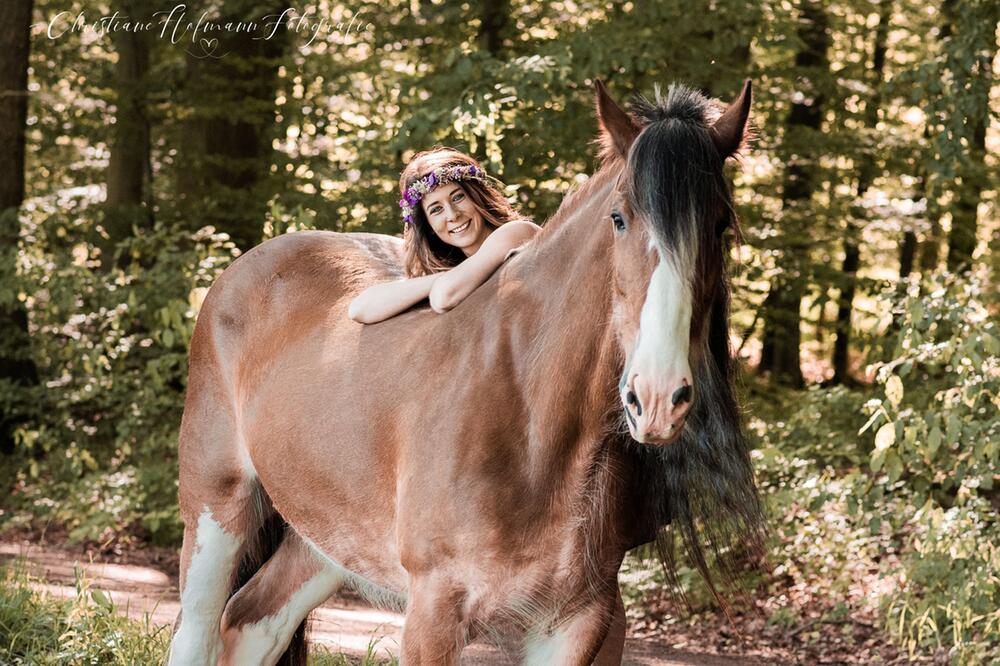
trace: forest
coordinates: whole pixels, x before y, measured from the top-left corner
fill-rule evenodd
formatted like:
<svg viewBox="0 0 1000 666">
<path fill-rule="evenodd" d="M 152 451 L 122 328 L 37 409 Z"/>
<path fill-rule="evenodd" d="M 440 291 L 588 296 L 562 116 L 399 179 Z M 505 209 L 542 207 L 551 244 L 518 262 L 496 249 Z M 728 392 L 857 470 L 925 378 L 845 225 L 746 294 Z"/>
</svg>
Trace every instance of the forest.
<svg viewBox="0 0 1000 666">
<path fill-rule="evenodd" d="M 752 80 L 754 140 L 730 171 L 741 229 L 728 259 L 733 291 L 731 347 L 741 366 L 741 399 L 770 528 L 769 573 L 746 580 L 744 598 L 725 619 L 691 568 L 682 570 L 680 602 L 653 563 L 638 552 L 625 562 L 631 632 L 665 636 L 708 616 L 731 637 L 708 639 L 717 651 L 740 650 L 790 663 L 995 663 L 1000 650 L 1000 279 L 998 22 L 1000 6 L 995 0 L 628 0 L 320 0 L 292 6 L 281 0 L 2 0 L 0 15 L 0 538 L 48 539 L 101 553 L 179 547 L 177 440 L 187 380 L 187 351 L 201 303 L 215 278 L 239 255 L 268 238 L 309 229 L 400 234 L 398 173 L 415 152 L 441 144 L 469 152 L 506 185 L 506 196 L 541 225 L 598 167 L 593 82 L 601 79 L 616 98 L 651 97 L 677 80 L 728 103 Z M 0 575 L 1 663 L 119 663 L 91 644 L 75 657 L 53 657 L 16 628 L 26 621 L 14 574 Z"/>
</svg>

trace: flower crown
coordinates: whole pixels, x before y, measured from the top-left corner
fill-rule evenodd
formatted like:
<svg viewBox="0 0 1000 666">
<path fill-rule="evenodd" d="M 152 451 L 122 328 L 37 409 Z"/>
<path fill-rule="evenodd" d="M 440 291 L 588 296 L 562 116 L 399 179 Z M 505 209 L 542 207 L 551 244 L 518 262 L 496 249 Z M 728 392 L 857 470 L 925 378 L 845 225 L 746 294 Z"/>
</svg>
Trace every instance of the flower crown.
<svg viewBox="0 0 1000 666">
<path fill-rule="evenodd" d="M 404 192 L 403 197 L 399 202 L 403 219 L 406 224 L 414 225 L 414 217 L 418 204 L 426 194 L 441 185 L 452 182 L 466 180 L 475 180 L 486 182 L 487 178 L 485 171 L 474 165 L 464 166 L 442 167 L 434 170 L 416 181 Z"/>
</svg>

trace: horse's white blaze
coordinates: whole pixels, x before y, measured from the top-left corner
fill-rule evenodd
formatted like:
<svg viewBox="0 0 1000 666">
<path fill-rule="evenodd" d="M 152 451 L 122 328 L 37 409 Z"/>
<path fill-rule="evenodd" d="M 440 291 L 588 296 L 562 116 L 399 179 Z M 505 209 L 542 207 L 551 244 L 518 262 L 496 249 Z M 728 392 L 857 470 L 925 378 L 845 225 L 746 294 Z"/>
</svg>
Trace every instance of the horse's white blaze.
<svg viewBox="0 0 1000 666">
<path fill-rule="evenodd" d="M 686 379 L 691 381 L 688 364 L 692 307 L 692 297 L 688 281 L 677 257 L 660 252 L 660 260 L 651 277 L 640 316 L 640 322 L 636 345 L 630 369 L 630 374 L 640 373 L 652 378 Z"/>
<path fill-rule="evenodd" d="M 206 507 L 199 518 L 196 530 L 196 544 L 187 570 L 184 589 L 181 596 L 181 624 L 171 643 L 169 665 L 216 664 L 222 649 L 220 633 L 220 619 L 229 595 L 230 578 L 235 566 L 241 543 L 239 539 L 224 530 Z"/>
<path fill-rule="evenodd" d="M 549 634 L 538 634 L 534 632 L 530 633 L 525 644 L 523 664 L 527 666 L 545 666 L 562 663 L 567 651 L 571 647 L 568 643 L 571 629 L 564 626 Z"/>
<path fill-rule="evenodd" d="M 288 644 L 294 631 L 309 612 L 322 603 L 340 586 L 344 579 L 344 569 L 327 566 L 301 585 L 279 611 L 256 622 L 242 627 L 238 631 L 238 637 L 232 645 L 232 653 L 227 656 L 231 664 L 242 666 L 256 664 L 273 665 L 281 656 Z"/>
</svg>

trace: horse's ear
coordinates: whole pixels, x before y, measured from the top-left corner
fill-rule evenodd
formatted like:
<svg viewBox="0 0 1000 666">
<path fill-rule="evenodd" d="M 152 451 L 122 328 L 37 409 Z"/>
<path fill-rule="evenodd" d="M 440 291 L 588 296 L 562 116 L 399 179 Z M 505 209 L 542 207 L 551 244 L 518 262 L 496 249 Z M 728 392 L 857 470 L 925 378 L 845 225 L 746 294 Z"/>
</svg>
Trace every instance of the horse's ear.
<svg viewBox="0 0 1000 666">
<path fill-rule="evenodd" d="M 626 157 L 631 144 L 638 135 L 641 129 L 634 119 L 619 106 L 609 95 L 603 83 L 599 80 L 595 80 L 595 103 L 600 132 L 598 141 L 601 146 L 601 156 L 603 160 L 607 160 L 615 156 Z"/>
<path fill-rule="evenodd" d="M 730 105 L 726 109 L 710 129 L 711 136 L 720 156 L 725 159 L 736 154 L 743 145 L 747 136 L 747 124 L 751 105 L 752 91 L 751 80 L 747 79 L 738 98 Z"/>
</svg>

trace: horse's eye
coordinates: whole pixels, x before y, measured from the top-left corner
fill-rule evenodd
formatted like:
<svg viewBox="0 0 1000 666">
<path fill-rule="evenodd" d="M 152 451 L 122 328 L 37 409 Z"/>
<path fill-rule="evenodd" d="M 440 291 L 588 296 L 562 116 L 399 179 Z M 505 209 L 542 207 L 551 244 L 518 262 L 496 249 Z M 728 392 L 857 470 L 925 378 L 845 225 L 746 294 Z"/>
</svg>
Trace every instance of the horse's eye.
<svg viewBox="0 0 1000 666">
<path fill-rule="evenodd" d="M 611 217 L 614 227 L 617 232 L 623 232 L 625 229 L 625 222 L 623 216 L 618 212 L 616 211 L 611 213 Z"/>
</svg>

